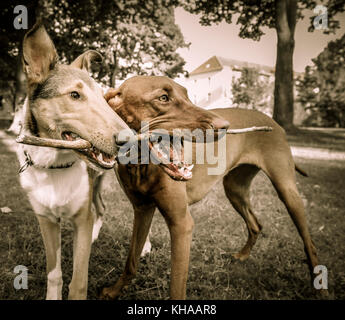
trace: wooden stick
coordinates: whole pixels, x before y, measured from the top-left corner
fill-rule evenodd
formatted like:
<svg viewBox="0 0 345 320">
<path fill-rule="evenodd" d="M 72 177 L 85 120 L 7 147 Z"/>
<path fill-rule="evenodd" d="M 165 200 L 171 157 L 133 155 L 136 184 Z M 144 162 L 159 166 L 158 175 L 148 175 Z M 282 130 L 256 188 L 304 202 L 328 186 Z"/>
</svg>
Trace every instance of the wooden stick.
<svg viewBox="0 0 345 320">
<path fill-rule="evenodd" d="M 259 127 L 253 126 L 255 127 L 251 127 L 239 129 L 229 129 L 225 132 L 228 134 L 237 134 L 250 132 L 259 131 L 264 131 L 268 132 L 273 130 L 273 128 L 272 127 L 264 126 Z"/>
<path fill-rule="evenodd" d="M 91 143 L 83 139 L 80 139 L 72 141 L 63 140 L 46 138 L 37 137 L 29 135 L 21 134 L 16 138 L 16 142 L 19 143 L 32 145 L 44 147 L 49 147 L 67 149 L 87 149 L 91 147 Z M 228 134 L 238 134 L 257 131 L 264 131 L 268 132 L 273 130 L 273 128 L 267 126 L 257 127 L 253 127 L 237 129 L 229 129 L 225 132 Z M 133 143 L 136 139 L 138 141 L 149 138 L 152 134 L 152 132 L 148 132 L 140 134 L 130 138 Z"/>
<path fill-rule="evenodd" d="M 269 132 L 273 130 L 273 128 L 268 126 L 262 126 L 258 127 L 254 126 L 252 127 L 237 129 L 229 129 L 225 132 L 228 134 L 240 134 L 249 132 L 262 131 Z M 145 139 L 149 139 L 153 134 L 158 134 L 158 135 L 162 134 L 166 134 L 165 132 L 163 133 L 159 133 L 159 131 L 156 132 L 148 131 L 144 133 L 140 133 L 133 136 L 128 140 L 120 141 L 123 143 L 129 142 L 133 143 L 136 141 L 140 141 Z M 169 131 L 170 132 L 166 132 L 171 136 L 175 135 L 174 134 L 174 133 Z M 179 135 L 183 135 L 183 133 L 175 132 L 175 134 Z"/>
<path fill-rule="evenodd" d="M 269 132 L 273 130 L 273 128 L 268 126 L 262 126 L 256 127 L 258 126 L 254 126 L 252 127 L 237 129 L 227 129 L 226 133 L 229 134 L 238 134 L 257 131 L 262 131 Z M 135 140 L 142 140 L 150 137 L 154 132 L 148 131 L 148 132 L 140 134 L 135 135 L 132 139 Z M 173 135 L 173 133 L 169 132 L 168 131 L 169 135 Z M 158 136 L 160 134 L 158 130 L 157 132 Z M 177 133 L 176 131 L 175 134 L 179 135 L 178 131 Z M 180 134 L 183 135 L 183 132 Z"/>
<path fill-rule="evenodd" d="M 53 139 L 36 137 L 22 134 L 21 134 L 16 138 L 16 142 L 19 143 L 32 145 L 44 147 L 49 147 L 67 149 L 87 149 L 91 147 L 91 143 L 85 140 L 81 139 L 76 140 L 72 141 Z"/>
</svg>

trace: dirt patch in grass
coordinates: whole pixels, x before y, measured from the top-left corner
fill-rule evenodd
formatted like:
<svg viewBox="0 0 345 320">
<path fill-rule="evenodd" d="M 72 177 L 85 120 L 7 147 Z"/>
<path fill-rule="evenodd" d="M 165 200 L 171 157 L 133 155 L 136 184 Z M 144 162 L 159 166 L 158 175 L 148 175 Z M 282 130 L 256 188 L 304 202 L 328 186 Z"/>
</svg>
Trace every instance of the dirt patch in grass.
<svg viewBox="0 0 345 320">
<path fill-rule="evenodd" d="M 242 262 L 234 260 L 231 254 L 241 249 L 247 239 L 247 232 L 243 221 L 230 205 L 224 194 L 221 183 L 217 184 L 205 199 L 190 208 L 195 221 L 187 295 L 188 299 L 316 299 L 311 286 L 302 243 L 294 226 L 285 208 L 278 198 L 274 189 L 265 175 L 261 173 L 253 181 L 251 197 L 254 210 L 259 220 L 263 226 L 263 230 L 248 260 Z M 0 207 L 10 207 L 14 212 L 0 215 L 0 299 L 44 299 L 46 282 L 44 249 L 37 222 L 26 195 L 19 185 L 17 171 L 19 167 L 16 156 L 0 143 L 1 178 L 0 183 Z M 344 215 L 345 163 L 335 161 L 321 161 L 296 159 L 297 164 L 309 173 L 309 178 L 298 176 L 298 186 L 306 207 L 308 224 L 319 255 L 320 262 L 328 267 L 330 297 L 336 299 L 345 299 L 345 228 Z M 104 197 L 107 207 L 105 221 L 98 240 L 93 244 L 89 270 L 89 282 L 88 299 L 96 299 L 100 288 L 117 280 L 123 270 L 129 246 L 133 216 L 132 207 L 120 187 L 113 172 L 109 172 L 106 179 Z M 151 239 L 153 247 L 152 253 L 141 260 L 138 275 L 121 299 L 166 299 L 169 295 L 170 259 L 170 239 L 166 225 L 160 214 L 156 212 L 153 223 Z M 69 223 L 63 223 L 62 239 L 63 298 L 67 298 L 68 286 L 72 272 L 72 229 Z M 12 271 L 16 265 L 25 265 L 29 271 L 29 288 L 25 290 L 15 290 L 12 285 L 16 274 Z"/>
</svg>

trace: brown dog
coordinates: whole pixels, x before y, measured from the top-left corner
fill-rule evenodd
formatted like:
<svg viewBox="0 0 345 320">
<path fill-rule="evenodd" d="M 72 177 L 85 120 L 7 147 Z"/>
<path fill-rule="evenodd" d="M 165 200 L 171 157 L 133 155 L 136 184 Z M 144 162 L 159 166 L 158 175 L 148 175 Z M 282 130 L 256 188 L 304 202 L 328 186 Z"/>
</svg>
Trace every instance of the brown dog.
<svg viewBox="0 0 345 320">
<path fill-rule="evenodd" d="M 166 77 L 133 77 L 125 82 L 116 90 L 112 89 L 106 94 L 106 99 L 116 113 L 132 128 L 137 131 L 140 129 L 140 121 L 145 120 L 152 124 L 151 129 L 161 128 L 171 130 L 175 128 L 223 128 L 228 125 L 220 119 L 228 120 L 232 128 L 239 128 L 255 126 L 269 126 L 273 128 L 272 133 L 254 132 L 238 135 L 228 135 L 219 139 L 218 144 L 224 143 L 226 147 L 226 156 L 224 160 L 224 173 L 208 175 L 211 164 L 195 164 L 192 179 L 186 182 L 176 181 L 176 176 L 163 165 L 127 165 L 119 164 L 117 170 L 119 180 L 134 208 L 135 219 L 129 254 L 124 272 L 116 284 L 108 288 L 104 288 L 101 297 L 113 299 L 119 296 L 123 287 L 135 276 L 139 258 L 149 230 L 155 208 L 159 209 L 166 221 L 171 235 L 171 276 L 170 295 L 171 299 L 185 299 L 193 221 L 188 206 L 201 200 L 219 179 L 223 179 L 226 196 L 245 221 L 248 229 L 248 240 L 242 250 L 234 256 L 242 260 L 247 258 L 262 228 L 254 214 L 250 204 L 249 190 L 251 182 L 260 169 L 267 174 L 285 205 L 303 241 L 311 274 L 318 263 L 315 247 L 308 231 L 303 205 L 296 186 L 295 170 L 303 172 L 296 167 L 283 129 L 273 120 L 260 112 L 240 109 L 214 109 L 212 113 L 196 107 L 189 100 L 185 89 Z M 194 157 L 197 144 L 193 144 Z"/>
</svg>

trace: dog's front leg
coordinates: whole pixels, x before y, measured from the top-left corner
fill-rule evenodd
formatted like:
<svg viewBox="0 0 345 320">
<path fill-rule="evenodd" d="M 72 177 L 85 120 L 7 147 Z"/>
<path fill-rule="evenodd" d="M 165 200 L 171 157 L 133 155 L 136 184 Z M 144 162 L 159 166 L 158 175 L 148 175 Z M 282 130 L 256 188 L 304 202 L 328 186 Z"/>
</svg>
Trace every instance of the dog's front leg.
<svg viewBox="0 0 345 320">
<path fill-rule="evenodd" d="M 171 240 L 171 272 L 170 295 L 170 299 L 177 300 L 186 299 L 186 287 L 188 272 L 190 252 L 190 248 L 194 223 L 192 216 L 191 216 L 188 209 L 183 213 L 177 213 L 175 212 L 171 214 L 164 213 L 165 218 L 170 232 Z"/>
<path fill-rule="evenodd" d="M 83 208 L 72 218 L 72 222 L 74 227 L 73 256 L 73 274 L 71 282 L 69 286 L 69 300 L 82 300 L 86 299 L 87 295 L 88 277 L 88 270 L 89 260 L 91 248 L 92 239 L 93 221 L 94 223 L 93 215 L 88 205 Z"/>
<path fill-rule="evenodd" d="M 47 287 L 46 300 L 62 300 L 62 287 L 63 283 L 62 279 L 61 262 L 61 237 L 60 224 L 53 222 L 46 217 L 38 215 L 36 215 L 39 223 L 42 236 L 45 248 L 46 254 L 47 283 Z"/>
<path fill-rule="evenodd" d="M 156 194 L 154 199 L 168 226 L 170 232 L 171 242 L 171 272 L 170 295 L 170 299 L 177 300 L 186 299 L 186 287 L 188 272 L 190 252 L 190 248 L 192 237 L 192 233 L 194 226 L 194 222 L 189 210 L 187 202 L 186 188 L 184 183 L 176 182 L 169 179 L 165 188 L 161 188 L 159 193 Z"/>
</svg>

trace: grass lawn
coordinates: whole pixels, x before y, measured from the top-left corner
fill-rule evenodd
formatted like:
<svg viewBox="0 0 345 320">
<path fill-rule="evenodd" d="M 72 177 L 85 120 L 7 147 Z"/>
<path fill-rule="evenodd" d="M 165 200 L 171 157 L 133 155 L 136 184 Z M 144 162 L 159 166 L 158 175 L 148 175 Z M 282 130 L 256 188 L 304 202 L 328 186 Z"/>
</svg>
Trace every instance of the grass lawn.
<svg viewBox="0 0 345 320">
<path fill-rule="evenodd" d="M 195 221 L 187 295 L 188 299 L 313 299 L 317 298 L 312 291 L 302 243 L 290 218 L 269 181 L 261 172 L 252 183 L 252 201 L 257 217 L 263 226 L 263 230 L 248 260 L 241 262 L 232 258 L 231 254 L 241 249 L 247 239 L 247 232 L 243 221 L 230 205 L 223 192 L 221 183 L 217 184 L 207 197 L 190 209 Z M 10 207 L 13 213 L 0 213 L 0 299 L 44 299 L 46 287 L 45 255 L 37 221 L 26 196 L 19 184 L 17 171 L 19 167 L 15 154 L 9 151 L 5 145 L 0 143 L 1 178 L 0 183 L 0 207 Z M 320 263 L 327 266 L 330 297 L 334 299 L 345 299 L 345 210 L 345 163 L 338 161 L 324 161 L 295 159 L 297 164 L 310 174 L 308 178 L 298 176 L 298 186 L 305 204 L 310 231 L 318 251 Z M 104 192 L 104 197 L 107 207 L 105 221 L 98 240 L 93 244 L 90 262 L 88 299 L 97 299 L 99 289 L 116 281 L 122 272 L 128 251 L 133 214 L 131 206 L 116 180 L 114 173 L 109 171 Z M 169 295 L 170 255 L 170 240 L 167 228 L 160 214 L 156 212 L 153 223 L 151 239 L 153 247 L 152 253 L 141 260 L 137 277 L 120 299 L 166 299 Z M 64 221 L 62 235 L 62 262 L 64 286 L 63 297 L 67 298 L 68 286 L 72 271 L 72 227 Z M 16 275 L 13 270 L 16 265 L 25 265 L 29 271 L 28 289 L 16 291 L 13 287 L 13 281 Z M 304 138 L 297 135 L 289 139 L 296 145 Z M 343 148 L 339 140 L 335 149 Z"/>
<path fill-rule="evenodd" d="M 345 129 L 337 129 L 315 128 L 299 128 L 298 130 L 293 132 L 289 133 L 288 138 L 289 143 L 294 146 L 312 147 L 321 148 L 325 148 L 334 151 L 345 151 Z"/>
</svg>

